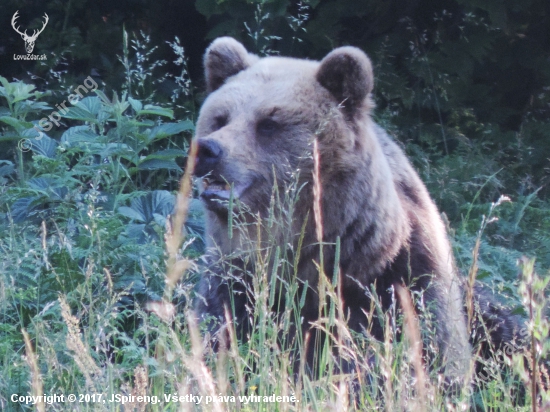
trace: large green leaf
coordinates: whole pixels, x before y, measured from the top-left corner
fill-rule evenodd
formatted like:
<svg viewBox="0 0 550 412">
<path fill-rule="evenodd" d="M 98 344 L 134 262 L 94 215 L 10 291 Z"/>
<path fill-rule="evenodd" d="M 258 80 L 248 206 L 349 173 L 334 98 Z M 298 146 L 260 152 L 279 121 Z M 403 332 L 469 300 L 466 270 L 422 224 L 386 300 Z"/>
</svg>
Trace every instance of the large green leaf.
<svg viewBox="0 0 550 412">
<path fill-rule="evenodd" d="M 11 215 L 14 222 L 18 223 L 22 222 L 28 218 L 31 212 L 33 212 L 40 203 L 40 196 L 31 196 L 17 199 L 11 206 Z"/>
<path fill-rule="evenodd" d="M 61 142 L 65 144 L 70 145 L 79 142 L 85 142 L 94 141 L 100 136 L 92 130 L 90 126 L 86 125 L 72 127 L 66 130 L 61 137 Z"/>
<path fill-rule="evenodd" d="M 194 126 L 192 122 L 188 120 L 176 123 L 165 123 L 158 126 L 154 127 L 148 132 L 147 139 L 149 143 L 170 136 L 186 131 L 194 130 Z"/>
<path fill-rule="evenodd" d="M 2 87 L 0 87 L 0 94 L 8 99 L 12 104 L 19 101 L 28 99 L 33 97 L 37 97 L 33 91 L 35 90 L 35 85 L 27 84 L 21 81 L 13 82 L 8 82 L 6 78 L 0 76 L 0 83 L 2 83 Z"/>
<path fill-rule="evenodd" d="M 172 109 L 169 109 L 158 106 L 152 105 L 146 105 L 140 110 L 136 111 L 138 116 L 148 114 L 161 116 L 168 117 L 172 120 L 174 118 L 174 114 Z"/>
<path fill-rule="evenodd" d="M 0 117 L 0 122 L 7 124 L 13 127 L 18 133 L 22 133 L 25 129 L 33 128 L 33 124 L 29 122 L 19 120 L 13 117 L 9 116 L 4 116 Z"/>
<path fill-rule="evenodd" d="M 165 217 L 172 213 L 175 203 L 175 196 L 170 193 L 170 192 L 162 190 L 158 190 L 146 194 L 132 200 L 130 207 L 122 207 L 118 209 L 119 213 L 132 219 L 140 222 L 147 223 L 154 221 L 155 217 L 154 215 L 157 214 Z"/>
<path fill-rule="evenodd" d="M 198 199 L 190 199 L 188 214 L 187 220 L 185 224 L 186 228 L 191 235 L 197 236 L 201 238 L 204 237 L 205 222 L 204 211 L 204 206 L 202 202 Z"/>
<path fill-rule="evenodd" d="M 39 111 L 52 110 L 53 108 L 46 103 L 44 102 L 28 101 L 29 100 L 25 101 L 24 101 L 17 103 L 22 105 L 18 109 L 23 109 L 27 108 L 34 111 Z"/>
<path fill-rule="evenodd" d="M 140 112 L 143 108 L 143 103 L 142 105 L 141 101 L 131 98 L 133 97 L 128 97 L 128 101 L 136 113 Z"/>
<path fill-rule="evenodd" d="M 186 152 L 182 150 L 176 149 L 167 149 L 157 152 L 153 153 L 140 160 L 138 164 L 138 170 L 157 170 L 161 169 L 176 170 L 182 170 L 175 161 L 176 158 L 186 156 Z"/>
<path fill-rule="evenodd" d="M 21 140 L 21 136 L 19 134 L 15 133 L 7 133 L 0 135 L 0 142 L 6 141 Z"/>
<path fill-rule="evenodd" d="M 118 208 L 118 213 L 132 220 L 139 222 L 144 222 L 145 217 L 138 211 L 134 209 L 131 207 L 126 206 L 122 206 Z"/>
<path fill-rule="evenodd" d="M 133 149 L 129 145 L 122 143 L 105 143 L 103 150 L 99 153 L 102 158 L 109 156 L 117 155 L 126 157 L 129 156 L 133 156 L 135 153 Z"/>
<path fill-rule="evenodd" d="M 50 200 L 55 201 L 60 201 L 64 199 L 68 192 L 67 182 L 62 183 L 56 178 L 52 176 L 48 175 L 38 177 L 29 179 L 27 182 L 28 187 L 40 193 L 46 197 Z"/>
<path fill-rule="evenodd" d="M 5 160 L 0 160 L 0 177 L 1 177 L 9 175 L 13 173 L 15 169 L 15 165 L 11 161 Z"/>
<path fill-rule="evenodd" d="M 164 227 L 166 223 L 166 219 L 173 211 L 175 203 L 175 196 L 166 191 L 158 190 L 146 194 L 132 200 L 130 207 L 120 207 L 118 210 L 119 214 L 127 217 L 134 221 L 127 225 L 126 235 L 141 244 L 147 243 L 151 239 L 158 239 L 158 226 Z"/>
<path fill-rule="evenodd" d="M 30 144 L 31 149 L 37 154 L 50 158 L 55 158 L 57 148 L 58 144 L 54 139 L 52 139 L 45 135 L 43 135 L 40 139 L 34 138 L 28 140 Z"/>
<path fill-rule="evenodd" d="M 29 179 L 26 183 L 29 189 L 33 191 L 33 196 L 27 196 L 15 200 L 11 206 L 11 212 L 14 222 L 18 223 L 30 218 L 33 213 L 38 210 L 44 210 L 47 205 L 50 209 L 54 203 L 58 205 L 66 199 L 69 189 L 60 182 L 55 177 L 48 175 Z"/>
<path fill-rule="evenodd" d="M 100 113 L 102 106 L 99 97 L 94 96 L 92 97 L 87 97 L 78 102 L 75 106 L 69 108 L 68 113 L 61 115 L 65 118 L 84 121 L 96 123 L 98 122 L 98 114 Z"/>
<path fill-rule="evenodd" d="M 152 153 L 146 156 L 143 160 L 156 159 L 160 159 L 171 160 L 175 159 L 179 157 L 185 157 L 188 153 L 184 151 L 179 149 L 166 149 L 164 150 Z"/>
</svg>

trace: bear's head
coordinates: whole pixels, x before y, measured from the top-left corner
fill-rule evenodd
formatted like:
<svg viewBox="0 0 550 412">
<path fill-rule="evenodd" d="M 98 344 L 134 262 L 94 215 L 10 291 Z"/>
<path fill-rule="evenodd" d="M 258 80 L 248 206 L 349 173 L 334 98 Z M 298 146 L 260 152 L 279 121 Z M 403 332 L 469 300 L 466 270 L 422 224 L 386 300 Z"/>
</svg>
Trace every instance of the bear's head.
<svg viewBox="0 0 550 412">
<path fill-rule="evenodd" d="M 312 141 L 317 138 L 322 161 L 321 172 L 323 181 L 338 181 L 336 177 L 351 173 L 356 169 L 355 163 L 362 163 L 369 144 L 362 129 L 370 122 L 369 113 L 371 105 L 369 95 L 373 86 L 373 76 L 370 60 L 362 51 L 353 47 L 341 47 L 328 54 L 321 62 L 279 57 L 260 58 L 247 52 L 243 45 L 230 37 L 216 39 L 206 52 L 204 60 L 206 83 L 208 95 L 200 111 L 196 131 L 198 154 L 195 174 L 203 179 L 202 198 L 211 214 L 227 215 L 227 203 L 232 189 L 234 198 L 246 205 L 253 214 L 265 212 L 269 205 L 274 185 L 282 187 L 299 172 L 302 184 L 312 181 Z"/>
</svg>

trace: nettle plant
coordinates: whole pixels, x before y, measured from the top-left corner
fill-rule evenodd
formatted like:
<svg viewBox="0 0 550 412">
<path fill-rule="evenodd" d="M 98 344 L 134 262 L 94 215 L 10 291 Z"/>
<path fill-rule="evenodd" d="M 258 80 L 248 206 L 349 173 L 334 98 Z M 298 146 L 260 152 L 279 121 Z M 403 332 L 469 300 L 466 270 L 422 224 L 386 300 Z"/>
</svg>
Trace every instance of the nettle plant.
<svg viewBox="0 0 550 412">
<path fill-rule="evenodd" d="M 60 134 L 59 139 L 54 139 L 41 130 L 37 120 L 28 120 L 29 117 L 48 117 L 46 111 L 52 109 L 47 103 L 38 101 L 45 93 L 34 91 L 34 86 L 19 82 L 10 83 L 0 77 L 2 84 L 0 94 L 7 102 L 7 107 L 0 107 L 0 120 L 4 125 L 0 139 L 0 143 L 17 142 L 19 146 L 16 150 L 17 180 L 23 183 L 35 178 L 49 179 L 52 190 L 59 186 L 68 189 L 97 181 L 102 192 L 121 193 L 143 189 L 155 179 L 174 179 L 182 171 L 176 159 L 185 157 L 187 142 L 182 138 L 179 143 L 172 138 L 185 132 L 192 132 L 194 127 L 191 121 L 172 122 L 174 115 L 171 109 L 143 103 L 124 94 L 119 98 L 115 92 L 110 100 L 102 91 L 96 91 L 97 96 L 83 98 L 61 115 L 63 125 L 71 126 L 62 132 L 52 131 Z M 5 184 L 14 180 L 15 164 L 8 160 L 3 160 L 2 176 Z M 17 190 L 24 188 L 24 183 Z"/>
<path fill-rule="evenodd" d="M 184 137 L 195 129 L 190 120 L 175 122 L 173 110 L 114 93 L 112 99 L 97 89 L 96 95 L 83 98 L 61 115 L 60 125 L 49 132 L 39 131 L 39 120 L 50 115 L 52 107 L 40 100 L 47 94 L 36 91 L 34 86 L 20 82 L 9 82 L 0 76 L 0 141 L 14 156 L 10 159 L 0 160 L 0 226 L 4 228 L 0 237 L 0 246 L 14 243 L 10 236 L 37 238 L 43 237 L 51 251 L 56 249 L 56 263 L 28 262 L 22 266 L 40 265 L 59 291 L 67 292 L 86 277 L 84 267 L 109 268 L 116 289 L 153 296 L 163 289 L 162 280 L 150 274 L 162 274 L 164 248 L 162 240 L 167 217 L 172 213 L 175 197 L 170 191 L 177 187 L 183 157 L 187 157 L 187 141 Z M 187 223 L 187 232 L 200 238 L 202 225 L 200 203 L 192 202 L 191 218 Z M 33 270 L 26 276 L 13 276 L 16 282 L 26 282 L 24 286 L 37 285 L 41 280 Z M 13 253 L 12 269 L 34 257 L 22 249 Z M 32 311 L 36 313 L 47 301 L 39 303 Z M 202 242 L 192 244 L 197 254 Z M 17 244 L 26 245 L 22 239 Z"/>
</svg>

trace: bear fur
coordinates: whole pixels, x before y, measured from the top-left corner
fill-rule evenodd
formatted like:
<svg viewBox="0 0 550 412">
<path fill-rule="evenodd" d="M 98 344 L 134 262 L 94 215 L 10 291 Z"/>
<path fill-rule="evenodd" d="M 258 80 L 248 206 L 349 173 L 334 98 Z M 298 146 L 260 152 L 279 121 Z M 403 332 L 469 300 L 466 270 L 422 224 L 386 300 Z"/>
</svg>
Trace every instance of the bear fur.
<svg viewBox="0 0 550 412">
<path fill-rule="evenodd" d="M 369 328 L 375 337 L 383 339 L 382 324 L 368 325 L 367 316 L 372 303 L 368 292 L 373 284 L 385 309 L 392 304 L 391 285 L 399 284 L 420 292 L 434 319 L 439 364 L 447 379 L 454 380 L 466 376 L 470 366 L 471 352 L 463 304 L 463 292 L 444 224 L 425 186 L 399 146 L 371 118 L 372 103 L 370 97 L 374 82 L 371 61 L 361 50 L 353 47 L 336 48 L 320 62 L 282 57 L 258 57 L 247 52 L 243 45 L 231 38 L 224 37 L 214 41 L 206 52 L 204 62 L 208 95 L 200 111 L 196 129 L 198 153 L 195 175 L 204 177 L 201 196 L 206 206 L 206 238 L 213 255 L 234 257 L 230 267 L 213 265 L 199 282 L 196 310 L 200 316 L 225 320 L 224 307 L 232 308 L 235 322 L 242 327 L 241 333 L 246 333 L 248 296 L 244 283 L 226 281 L 228 272 L 237 280 L 241 276 L 236 268 L 246 265 L 238 256 L 240 232 L 229 233 L 228 203 L 230 199 L 246 206 L 249 221 L 268 216 L 274 186 L 282 192 L 299 170 L 300 191 L 293 215 L 293 231 L 297 234 L 305 227 L 297 274 L 299 283 L 308 289 L 302 315 L 302 332 L 318 318 L 319 298 L 317 292 L 319 251 L 314 214 L 312 141 L 317 140 L 320 163 L 321 202 L 325 267 L 330 273 L 335 262 L 335 242 L 340 241 L 340 286 L 348 326 L 359 333 Z M 254 240 L 255 230 L 251 230 L 250 237 Z"/>
</svg>

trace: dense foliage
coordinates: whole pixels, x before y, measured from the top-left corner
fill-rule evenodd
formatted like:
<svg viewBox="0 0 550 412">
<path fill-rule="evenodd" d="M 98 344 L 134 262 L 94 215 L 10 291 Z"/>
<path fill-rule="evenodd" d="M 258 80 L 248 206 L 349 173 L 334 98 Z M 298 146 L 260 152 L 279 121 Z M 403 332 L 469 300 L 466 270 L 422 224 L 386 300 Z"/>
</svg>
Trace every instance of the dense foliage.
<svg viewBox="0 0 550 412">
<path fill-rule="evenodd" d="M 516 261 L 523 255 L 536 257 L 538 273 L 547 275 L 550 264 L 550 1 L 538 0 L 496 2 L 477 0 L 410 1 L 350 0 L 213 0 L 145 2 L 4 0 L 0 4 L 0 56 L 0 302 L 0 409 L 11 406 L 8 394 L 28 392 L 34 386 L 32 357 L 20 331 L 27 329 L 39 358 L 37 367 L 48 390 L 85 391 L 94 377 L 97 391 L 126 385 L 145 366 L 157 394 L 194 387 L 194 382 L 180 383 L 179 375 L 199 368 L 195 338 L 183 313 L 192 294 L 197 268 L 193 265 L 173 291 L 166 288 L 165 273 L 170 256 L 164 247 L 178 188 L 196 115 L 203 97 L 201 56 L 211 38 L 231 34 L 257 53 L 321 58 L 335 46 L 350 44 L 363 48 L 373 60 L 376 78 L 374 99 L 376 120 L 393 133 L 411 157 L 448 222 L 460 269 L 489 284 L 515 312 L 526 316 L 525 288 L 532 280 L 518 279 Z M 259 386 L 263 392 L 289 390 L 265 374 L 270 368 L 287 377 L 288 358 L 275 356 L 277 333 L 259 306 L 259 335 L 238 353 L 230 353 L 230 370 L 236 380 L 216 377 L 221 393 L 233 384 L 243 394 Z M 22 27 L 39 28 L 42 13 L 47 12 L 51 21 L 36 42 L 35 53 L 49 56 L 44 62 L 13 60 L 12 55 L 24 53 L 23 42 L 8 22 L 18 9 Z M 201 205 L 193 199 L 185 225 L 186 240 L 179 256 L 197 261 L 203 250 Z M 506 378 L 465 397 L 482 409 L 508 410 L 512 395 Z M 177 332 L 143 309 L 146 302 L 166 297 L 178 305 Z M 333 402 L 343 388 L 319 384 L 304 388 L 304 397 L 317 408 Z M 371 342 L 364 341 L 389 356 L 381 358 L 380 378 L 399 370 L 404 351 L 396 342 L 392 357 Z M 544 310 L 534 322 L 544 352 L 547 348 Z M 82 84 L 87 92 L 62 111 L 60 105 Z M 363 402 L 373 408 L 385 397 L 375 393 L 361 394 Z M 42 120 L 50 115 L 52 127 L 45 131 Z M 217 360 L 207 359 L 217 372 L 223 374 Z M 544 297 L 538 297 L 537 308 L 544 308 Z M 263 366 L 256 377 L 253 363 Z M 543 280 L 534 289 L 544 291 Z M 78 347 L 87 354 L 78 359 Z M 522 273 L 533 276 L 528 267 Z"/>
</svg>

